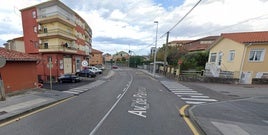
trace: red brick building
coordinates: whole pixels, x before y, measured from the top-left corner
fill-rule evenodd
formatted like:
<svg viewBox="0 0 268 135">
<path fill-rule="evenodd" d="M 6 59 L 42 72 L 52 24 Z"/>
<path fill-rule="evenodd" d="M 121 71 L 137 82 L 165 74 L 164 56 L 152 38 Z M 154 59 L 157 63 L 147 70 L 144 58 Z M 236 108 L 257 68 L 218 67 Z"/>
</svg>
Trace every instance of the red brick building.
<svg viewBox="0 0 268 135">
<path fill-rule="evenodd" d="M 38 83 L 36 66 L 39 61 L 39 59 L 35 56 L 24 53 L 6 49 L 4 48 L 0 48 L 0 56 L 5 58 L 6 59 L 6 63 L 4 67 L 0 68 L 0 76 L 4 83 L 5 93 L 10 93 L 16 91 L 33 88 L 37 87 L 37 83 Z"/>
<path fill-rule="evenodd" d="M 99 51 L 100 50 L 94 49 L 92 47 L 91 57 L 90 61 L 90 65 L 94 66 L 97 65 L 102 65 L 103 63 L 103 55 L 102 57 L 103 52 Z"/>
<path fill-rule="evenodd" d="M 48 82 L 50 78 L 49 75 L 50 74 L 49 61 L 51 61 L 52 80 L 57 82 L 57 77 L 65 73 L 73 73 L 81 69 L 82 61 L 86 59 L 89 63 L 89 55 L 91 51 L 92 31 L 90 27 L 83 18 L 82 18 L 75 12 L 64 4 L 58 0 L 53 0 L 45 2 L 21 10 L 24 39 L 25 52 L 29 54 L 39 55 L 42 59 L 37 67 L 38 78 Z"/>
</svg>

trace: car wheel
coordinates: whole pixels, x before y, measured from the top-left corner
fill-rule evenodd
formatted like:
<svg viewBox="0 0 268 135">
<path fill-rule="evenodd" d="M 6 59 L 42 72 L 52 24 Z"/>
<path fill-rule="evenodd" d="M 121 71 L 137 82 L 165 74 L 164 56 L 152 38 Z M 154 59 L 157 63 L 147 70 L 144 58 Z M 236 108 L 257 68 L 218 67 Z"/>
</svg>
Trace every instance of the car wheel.
<svg viewBox="0 0 268 135">
<path fill-rule="evenodd" d="M 73 79 L 72 78 L 72 83 L 73 83 L 77 82 Z"/>
<path fill-rule="evenodd" d="M 59 80 L 59 83 L 63 83 L 63 81 L 61 80 Z"/>
</svg>

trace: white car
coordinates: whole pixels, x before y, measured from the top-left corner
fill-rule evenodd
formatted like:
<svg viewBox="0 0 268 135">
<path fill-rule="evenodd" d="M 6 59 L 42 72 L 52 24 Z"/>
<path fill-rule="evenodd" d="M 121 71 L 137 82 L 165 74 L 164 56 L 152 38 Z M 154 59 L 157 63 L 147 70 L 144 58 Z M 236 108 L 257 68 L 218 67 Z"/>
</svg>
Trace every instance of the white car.
<svg viewBox="0 0 268 135">
<path fill-rule="evenodd" d="M 93 66 L 88 68 L 92 70 L 96 72 L 94 73 L 101 74 L 102 74 L 102 70 L 101 70 L 96 67 Z"/>
</svg>

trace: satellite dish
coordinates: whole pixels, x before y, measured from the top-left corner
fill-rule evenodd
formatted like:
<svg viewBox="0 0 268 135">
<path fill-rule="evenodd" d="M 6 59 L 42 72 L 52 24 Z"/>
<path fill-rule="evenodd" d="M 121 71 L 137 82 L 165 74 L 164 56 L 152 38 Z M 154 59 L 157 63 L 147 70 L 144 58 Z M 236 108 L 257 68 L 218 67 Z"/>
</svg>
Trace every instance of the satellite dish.
<svg viewBox="0 0 268 135">
<path fill-rule="evenodd" d="M 6 59 L 5 58 L 0 56 L 0 68 L 4 67 L 6 63 Z"/>
</svg>

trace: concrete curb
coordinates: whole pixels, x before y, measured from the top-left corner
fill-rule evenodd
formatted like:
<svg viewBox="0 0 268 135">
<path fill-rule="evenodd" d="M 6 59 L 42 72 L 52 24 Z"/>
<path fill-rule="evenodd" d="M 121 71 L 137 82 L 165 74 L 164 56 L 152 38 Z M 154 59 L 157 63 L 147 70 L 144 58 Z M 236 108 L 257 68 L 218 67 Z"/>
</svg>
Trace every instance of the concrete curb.
<svg viewBox="0 0 268 135">
<path fill-rule="evenodd" d="M 11 116 L 7 116 L 7 117 L 0 120 L 0 126 L 1 128 L 1 124 L 14 119 L 18 119 L 19 120 L 21 116 L 25 115 L 26 114 L 30 113 L 45 107 L 52 105 L 57 103 L 68 99 L 74 97 L 74 95 L 71 96 L 57 100 L 50 102 L 46 103 L 33 107 L 32 107 L 28 109 L 26 109 L 22 111 Z"/>
<path fill-rule="evenodd" d="M 193 105 L 195 106 L 192 106 L 185 111 L 188 113 L 189 120 L 190 119 L 198 131 L 201 135 L 206 135 L 206 133 L 199 124 L 198 120 L 194 114 L 193 115 L 192 109 L 193 109 L 197 106 Z"/>
</svg>

